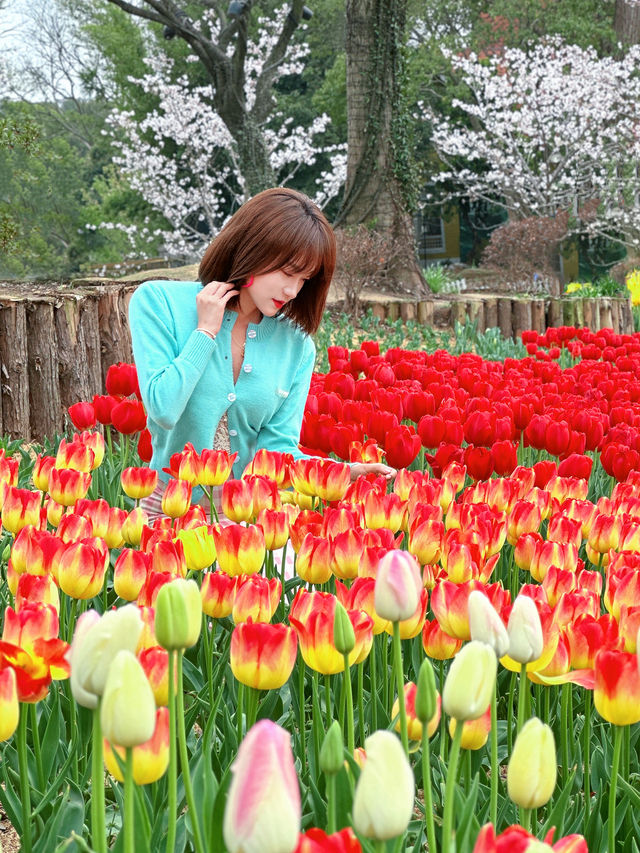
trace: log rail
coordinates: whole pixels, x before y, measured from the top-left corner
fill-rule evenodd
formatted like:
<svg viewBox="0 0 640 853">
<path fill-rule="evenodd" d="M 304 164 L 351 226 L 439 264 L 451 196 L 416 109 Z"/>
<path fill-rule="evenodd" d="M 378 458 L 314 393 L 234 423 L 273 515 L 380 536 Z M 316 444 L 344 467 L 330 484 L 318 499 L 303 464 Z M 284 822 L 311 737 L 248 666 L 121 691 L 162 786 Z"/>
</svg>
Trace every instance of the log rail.
<svg viewBox="0 0 640 853">
<path fill-rule="evenodd" d="M 103 393 L 106 373 L 111 364 L 132 359 L 127 313 L 130 296 L 141 281 L 102 281 L 40 284 L 13 282 L 0 283 L 0 435 L 36 442 L 63 432 L 69 427 L 67 407 L 81 400 L 91 400 L 94 394 Z M 468 319 L 476 323 L 479 333 L 497 325 L 505 337 L 517 338 L 526 328 L 542 332 L 549 326 L 569 325 L 586 326 L 594 330 L 608 327 L 619 333 L 633 332 L 633 319 L 629 300 L 621 298 L 567 299 L 466 293 L 427 301 L 414 302 L 391 299 L 384 302 L 361 300 L 360 309 L 370 308 L 381 320 L 414 321 L 446 328 Z"/>
</svg>

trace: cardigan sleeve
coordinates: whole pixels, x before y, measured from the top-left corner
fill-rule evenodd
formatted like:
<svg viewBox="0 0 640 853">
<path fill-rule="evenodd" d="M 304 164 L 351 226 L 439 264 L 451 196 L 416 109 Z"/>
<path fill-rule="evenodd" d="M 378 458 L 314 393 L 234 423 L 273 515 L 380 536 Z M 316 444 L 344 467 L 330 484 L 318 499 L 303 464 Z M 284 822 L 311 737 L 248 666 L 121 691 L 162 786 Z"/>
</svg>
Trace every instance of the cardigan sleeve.
<svg viewBox="0 0 640 853">
<path fill-rule="evenodd" d="M 180 418 L 216 346 L 216 340 L 194 329 L 180 349 L 172 312 L 162 288 L 154 283 L 146 283 L 138 288 L 132 296 L 129 309 L 129 318 L 134 358 L 137 369 L 142 398 L 150 418 L 165 429 L 172 429 Z"/>
<path fill-rule="evenodd" d="M 315 345 L 310 337 L 306 337 L 304 343 L 304 352 L 290 388 L 289 393 L 268 423 L 262 426 L 258 434 L 255 448 L 290 453 L 296 458 L 304 457 L 298 446 L 304 410 L 308 394 L 315 361 Z"/>
</svg>

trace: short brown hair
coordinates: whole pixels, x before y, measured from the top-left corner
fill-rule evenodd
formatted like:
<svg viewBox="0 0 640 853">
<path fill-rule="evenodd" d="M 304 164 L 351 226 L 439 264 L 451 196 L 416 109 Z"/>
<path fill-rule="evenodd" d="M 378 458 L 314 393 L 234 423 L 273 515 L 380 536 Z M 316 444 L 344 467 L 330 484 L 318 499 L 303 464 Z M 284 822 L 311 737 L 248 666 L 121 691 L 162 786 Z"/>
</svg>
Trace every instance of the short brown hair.
<svg viewBox="0 0 640 853">
<path fill-rule="evenodd" d="M 251 275 L 262 274 L 285 268 L 300 272 L 312 270 L 297 296 L 283 307 L 282 313 L 308 333 L 315 333 L 321 321 L 336 260 L 336 244 L 333 232 L 325 216 L 308 197 L 292 189 L 272 188 L 260 193 L 245 203 L 225 225 L 206 250 L 199 267 L 199 280 L 204 284 L 214 281 L 225 281 L 239 285 L 244 284 Z"/>
</svg>

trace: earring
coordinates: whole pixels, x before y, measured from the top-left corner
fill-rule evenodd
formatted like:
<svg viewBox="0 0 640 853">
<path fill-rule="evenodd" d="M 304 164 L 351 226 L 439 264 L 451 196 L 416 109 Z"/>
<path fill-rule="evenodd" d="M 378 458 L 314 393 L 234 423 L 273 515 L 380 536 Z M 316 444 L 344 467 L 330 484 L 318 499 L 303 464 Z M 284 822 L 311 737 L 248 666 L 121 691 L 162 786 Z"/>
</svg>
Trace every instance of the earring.
<svg viewBox="0 0 640 853">
<path fill-rule="evenodd" d="M 254 279 L 254 275 L 250 275 L 252 276 L 250 277 L 246 284 L 241 285 L 242 288 L 249 288 L 253 283 Z"/>
</svg>

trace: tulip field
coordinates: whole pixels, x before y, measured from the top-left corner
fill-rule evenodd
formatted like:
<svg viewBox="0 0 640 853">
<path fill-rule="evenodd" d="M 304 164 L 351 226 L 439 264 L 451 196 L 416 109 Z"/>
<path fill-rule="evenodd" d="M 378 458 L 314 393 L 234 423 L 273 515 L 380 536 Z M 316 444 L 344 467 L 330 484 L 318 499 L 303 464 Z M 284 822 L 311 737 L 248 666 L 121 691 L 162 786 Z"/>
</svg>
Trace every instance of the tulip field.
<svg viewBox="0 0 640 853">
<path fill-rule="evenodd" d="M 0 445 L 0 805 L 27 853 L 64 851 L 194 853 L 522 853 L 640 853 L 640 649 L 640 336 L 563 327 L 522 334 L 527 357 L 495 360 L 472 353 L 429 352 L 364 342 L 356 349 L 329 346 L 327 373 L 314 373 L 303 421 L 300 459 L 259 449 L 246 471 L 234 469 L 234 454 L 188 446 L 172 458 L 160 517 L 150 521 L 143 501 L 156 490 L 159 475 L 148 466 L 152 448 L 133 364 L 110 367 L 105 392 L 69 408 L 75 431 L 35 449 L 5 438 Z M 392 481 L 373 475 L 352 480 L 348 463 L 385 461 L 399 471 Z"/>
</svg>

